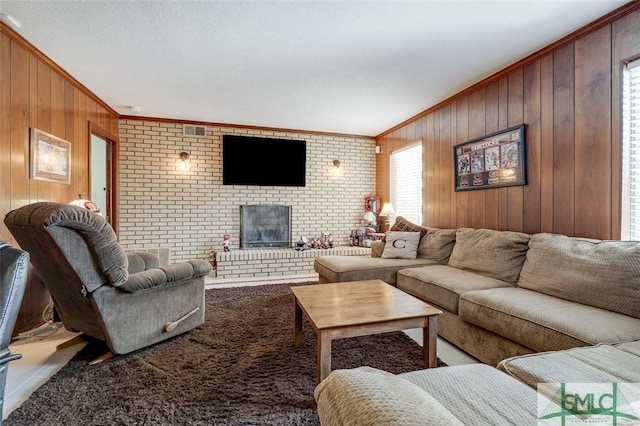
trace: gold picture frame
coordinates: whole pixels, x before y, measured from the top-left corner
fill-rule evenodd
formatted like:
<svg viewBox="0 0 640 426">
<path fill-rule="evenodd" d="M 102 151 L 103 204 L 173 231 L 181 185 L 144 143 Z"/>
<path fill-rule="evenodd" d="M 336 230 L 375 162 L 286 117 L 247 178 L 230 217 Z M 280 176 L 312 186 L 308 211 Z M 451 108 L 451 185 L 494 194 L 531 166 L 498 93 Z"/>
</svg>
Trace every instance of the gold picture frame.
<svg viewBox="0 0 640 426">
<path fill-rule="evenodd" d="M 35 128 L 30 128 L 30 179 L 39 180 L 70 185 L 71 181 L 71 143 L 54 135 Z"/>
</svg>

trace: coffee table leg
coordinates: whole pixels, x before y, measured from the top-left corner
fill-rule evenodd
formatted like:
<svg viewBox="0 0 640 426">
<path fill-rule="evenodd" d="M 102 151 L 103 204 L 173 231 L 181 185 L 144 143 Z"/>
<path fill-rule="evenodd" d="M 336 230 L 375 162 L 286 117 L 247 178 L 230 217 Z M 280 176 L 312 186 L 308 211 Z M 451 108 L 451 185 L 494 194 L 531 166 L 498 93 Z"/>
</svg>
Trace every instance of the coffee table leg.
<svg viewBox="0 0 640 426">
<path fill-rule="evenodd" d="M 317 379 L 319 384 L 323 380 L 330 374 L 331 370 L 331 344 L 332 340 L 330 336 L 326 335 L 322 330 L 318 330 L 317 341 Z"/>
<path fill-rule="evenodd" d="M 423 329 L 423 364 L 425 368 L 433 368 L 437 367 L 437 315 L 432 315 L 428 317 L 428 326 Z"/>
<path fill-rule="evenodd" d="M 299 347 L 302 343 L 302 310 L 298 302 L 297 298 L 294 298 L 294 345 Z"/>
</svg>

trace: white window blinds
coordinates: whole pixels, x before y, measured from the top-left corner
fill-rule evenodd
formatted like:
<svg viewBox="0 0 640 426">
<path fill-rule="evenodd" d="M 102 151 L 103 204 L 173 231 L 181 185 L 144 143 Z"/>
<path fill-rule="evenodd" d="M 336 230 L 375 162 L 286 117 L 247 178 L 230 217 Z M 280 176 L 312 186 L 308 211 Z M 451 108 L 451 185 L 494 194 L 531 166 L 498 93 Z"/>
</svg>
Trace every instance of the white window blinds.
<svg viewBox="0 0 640 426">
<path fill-rule="evenodd" d="M 420 141 L 405 148 L 392 152 L 391 157 L 390 173 L 391 177 L 391 201 L 395 210 L 396 216 L 401 216 L 417 224 L 422 224 L 422 142 Z"/>
<path fill-rule="evenodd" d="M 626 240 L 640 240 L 640 60 L 636 60 L 627 64 L 623 73 L 623 103 L 622 107 L 623 123 L 623 137 L 622 164 L 623 168 L 622 181 L 622 220 L 621 239 Z"/>
</svg>

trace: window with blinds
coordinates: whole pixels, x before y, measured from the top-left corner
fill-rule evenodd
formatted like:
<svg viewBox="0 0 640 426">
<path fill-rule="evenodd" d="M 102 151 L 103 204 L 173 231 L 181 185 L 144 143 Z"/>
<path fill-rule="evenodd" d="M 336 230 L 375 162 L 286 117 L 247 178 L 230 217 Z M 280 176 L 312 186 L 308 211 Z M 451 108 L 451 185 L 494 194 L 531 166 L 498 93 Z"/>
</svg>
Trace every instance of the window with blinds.
<svg viewBox="0 0 640 426">
<path fill-rule="evenodd" d="M 391 156 L 390 175 L 391 201 L 395 210 L 396 216 L 401 216 L 417 224 L 422 224 L 422 142 L 419 141 L 409 146 L 392 152 Z"/>
<path fill-rule="evenodd" d="M 621 239 L 626 240 L 640 240 L 640 59 L 627 63 L 623 73 L 623 98 L 622 102 L 623 128 L 622 134 L 623 138 L 622 161 L 622 220 Z"/>
</svg>

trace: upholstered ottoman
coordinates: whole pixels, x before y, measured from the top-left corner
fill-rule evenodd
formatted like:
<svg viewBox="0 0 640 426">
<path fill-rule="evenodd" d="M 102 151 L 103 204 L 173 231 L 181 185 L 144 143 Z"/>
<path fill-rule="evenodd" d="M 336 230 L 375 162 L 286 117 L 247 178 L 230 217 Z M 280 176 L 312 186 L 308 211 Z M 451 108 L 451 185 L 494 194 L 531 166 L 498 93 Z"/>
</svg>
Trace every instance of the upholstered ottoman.
<svg viewBox="0 0 640 426">
<path fill-rule="evenodd" d="M 377 257 L 353 256 L 322 256 L 315 259 L 314 264 L 314 269 L 319 275 L 319 282 L 323 283 L 357 281 L 379 279 L 395 286 L 397 281 L 397 272 L 403 269 L 437 264 L 439 263 L 425 258 L 407 259 L 385 259 Z"/>
<path fill-rule="evenodd" d="M 560 351 L 545 352 L 519 356 L 506 359 L 500 362 L 497 368 L 518 379 L 534 389 L 541 383 L 640 383 L 640 341 L 633 341 L 613 345 L 601 344 L 585 347 L 581 347 Z"/>
<path fill-rule="evenodd" d="M 497 369 L 483 364 L 474 364 L 422 370 L 395 375 L 368 367 L 334 371 L 316 387 L 315 394 L 320 420 L 323 426 L 356 425 L 408 425 L 445 424 L 449 425 L 478 424 L 536 424 L 537 392 Z"/>
<path fill-rule="evenodd" d="M 424 228 L 410 223 L 399 216 L 393 228 L 403 232 L 409 230 L 417 232 L 421 232 L 414 259 L 386 257 L 386 243 L 382 241 L 374 241 L 371 246 L 371 257 L 341 256 L 324 256 L 316 258 L 314 262 L 314 269 L 319 275 L 319 283 L 353 281 L 379 279 L 395 286 L 397 282 L 397 272 L 404 269 L 433 265 L 442 265 L 447 263 L 455 242 L 455 230 L 446 229 Z"/>
</svg>

